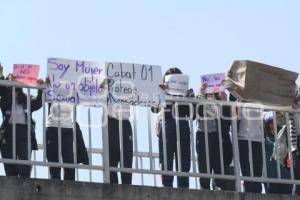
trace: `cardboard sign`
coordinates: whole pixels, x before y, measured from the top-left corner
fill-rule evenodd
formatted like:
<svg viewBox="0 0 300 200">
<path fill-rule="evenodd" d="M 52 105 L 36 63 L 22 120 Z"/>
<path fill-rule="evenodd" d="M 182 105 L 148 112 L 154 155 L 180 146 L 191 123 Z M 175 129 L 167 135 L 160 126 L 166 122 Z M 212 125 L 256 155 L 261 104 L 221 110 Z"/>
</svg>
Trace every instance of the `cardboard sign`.
<svg viewBox="0 0 300 200">
<path fill-rule="evenodd" d="M 202 83 L 206 83 L 207 85 L 206 92 L 204 93 L 208 94 L 212 94 L 215 93 L 224 92 L 225 90 L 223 86 L 222 87 L 222 82 L 223 82 L 225 78 L 225 74 L 223 73 L 219 73 L 217 74 L 213 74 L 205 75 L 201 76 Z"/>
<path fill-rule="evenodd" d="M 117 104 L 137 105 L 141 106 L 150 107 L 152 106 L 157 107 L 164 105 L 165 103 L 163 92 L 159 85 L 162 81 L 162 75 L 161 66 L 149 65 L 138 64 L 122 63 L 106 63 L 106 73 L 108 80 L 108 88 L 109 92 L 108 97 L 108 103 Z"/>
<path fill-rule="evenodd" d="M 222 83 L 226 89 L 230 90 L 231 94 L 235 95 L 238 99 L 251 102 L 258 102 L 266 104 L 278 105 L 285 106 L 290 106 L 294 104 L 296 85 L 296 81 L 298 77 L 298 73 L 290 71 L 280 68 L 256 62 L 245 60 L 239 60 L 233 62 L 229 70 L 231 75 L 230 77 L 226 77 L 226 80 Z"/>
<path fill-rule="evenodd" d="M 172 74 L 174 75 L 169 75 L 165 76 L 165 82 L 166 82 L 168 86 L 167 93 L 171 95 L 182 96 L 186 96 L 189 88 L 189 77 L 188 75 L 180 74 Z"/>
<path fill-rule="evenodd" d="M 102 87 L 103 81 L 105 78 L 105 65 L 93 62 L 73 60 L 56 58 L 49 58 L 47 66 L 47 73 L 50 80 L 50 84 L 47 90 L 47 102 L 63 102 L 73 104 L 78 104 L 90 106 L 99 106 L 106 103 L 107 94 L 107 90 Z"/>
<path fill-rule="evenodd" d="M 36 85 L 38 80 L 40 67 L 39 65 L 23 64 L 14 64 L 13 68 L 13 72 L 14 80 L 19 81 L 17 82 L 23 83 L 29 85 Z"/>
</svg>

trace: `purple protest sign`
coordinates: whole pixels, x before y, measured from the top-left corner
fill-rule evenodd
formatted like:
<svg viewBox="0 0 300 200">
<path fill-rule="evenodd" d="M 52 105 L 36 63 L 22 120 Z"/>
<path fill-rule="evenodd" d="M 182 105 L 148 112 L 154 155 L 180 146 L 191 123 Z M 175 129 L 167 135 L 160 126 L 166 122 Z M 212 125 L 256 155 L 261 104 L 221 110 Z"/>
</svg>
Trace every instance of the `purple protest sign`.
<svg viewBox="0 0 300 200">
<path fill-rule="evenodd" d="M 205 93 L 208 94 L 216 93 L 220 92 L 224 92 L 225 90 L 221 83 L 225 78 L 225 73 L 219 73 L 215 74 L 210 74 L 201 76 L 202 83 L 206 83 L 207 84 L 207 88 Z"/>
</svg>

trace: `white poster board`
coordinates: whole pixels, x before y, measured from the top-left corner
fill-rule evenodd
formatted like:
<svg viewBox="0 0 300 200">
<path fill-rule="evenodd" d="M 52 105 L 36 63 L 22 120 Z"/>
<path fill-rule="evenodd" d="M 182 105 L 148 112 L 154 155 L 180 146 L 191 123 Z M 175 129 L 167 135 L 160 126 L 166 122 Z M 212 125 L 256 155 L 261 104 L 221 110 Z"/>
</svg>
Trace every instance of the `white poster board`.
<svg viewBox="0 0 300 200">
<path fill-rule="evenodd" d="M 109 92 L 108 97 L 108 103 L 116 104 L 137 105 L 147 107 L 159 107 L 165 104 L 165 101 L 163 92 L 159 85 L 162 81 L 162 73 L 161 66 L 140 64 L 122 63 L 114 63 L 106 63 L 106 73 L 108 80 L 108 88 Z"/>
<path fill-rule="evenodd" d="M 167 91 L 167 93 L 171 95 L 182 96 L 186 96 L 189 88 L 189 76 L 184 74 L 171 74 L 173 75 L 169 75 L 165 76 L 165 82 L 166 82 L 168 86 Z"/>
<path fill-rule="evenodd" d="M 56 58 L 48 58 L 47 69 L 47 74 L 50 81 L 47 91 L 46 96 L 47 102 L 62 102 L 79 105 L 98 106 L 105 103 L 106 105 L 107 90 L 102 88 L 101 85 L 105 77 L 105 65 L 93 62 L 66 59 Z"/>
<path fill-rule="evenodd" d="M 205 93 L 207 94 L 211 94 L 215 93 L 224 92 L 225 90 L 223 86 L 222 87 L 222 83 L 225 79 L 225 73 L 219 73 L 215 74 L 210 74 L 201 76 L 202 83 L 206 83 L 207 85 L 207 87 Z"/>
</svg>

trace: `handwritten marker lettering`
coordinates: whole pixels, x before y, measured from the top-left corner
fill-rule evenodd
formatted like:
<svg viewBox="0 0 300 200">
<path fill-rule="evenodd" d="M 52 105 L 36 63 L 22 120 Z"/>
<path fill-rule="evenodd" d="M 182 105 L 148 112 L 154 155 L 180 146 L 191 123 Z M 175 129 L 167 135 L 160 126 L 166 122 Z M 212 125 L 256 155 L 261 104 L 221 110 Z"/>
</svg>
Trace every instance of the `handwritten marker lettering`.
<svg viewBox="0 0 300 200">
<path fill-rule="evenodd" d="M 101 87 L 102 82 L 105 78 L 105 72 L 104 74 L 105 65 L 93 62 L 66 59 L 54 58 L 49 58 L 47 67 L 48 69 L 48 77 L 51 77 L 49 86 L 47 89 L 47 102 L 64 102 L 72 104 L 81 104 L 91 106 L 97 106 L 106 102 L 107 95 L 107 89 Z"/>
<path fill-rule="evenodd" d="M 120 104 L 146 106 L 153 106 L 157 107 L 164 103 L 164 98 L 162 90 L 159 87 L 159 83 L 162 83 L 162 78 L 161 67 L 159 66 L 141 64 L 125 63 L 106 63 L 106 74 L 109 79 L 108 84 L 108 104 Z"/>
</svg>

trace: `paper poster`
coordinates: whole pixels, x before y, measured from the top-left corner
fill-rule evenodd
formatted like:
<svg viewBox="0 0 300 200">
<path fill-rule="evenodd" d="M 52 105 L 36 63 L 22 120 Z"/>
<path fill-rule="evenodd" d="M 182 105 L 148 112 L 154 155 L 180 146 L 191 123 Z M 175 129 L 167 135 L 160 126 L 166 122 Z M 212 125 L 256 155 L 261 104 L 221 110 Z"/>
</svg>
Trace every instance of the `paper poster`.
<svg viewBox="0 0 300 200">
<path fill-rule="evenodd" d="M 165 103 L 163 91 L 159 86 L 160 83 L 162 83 L 162 73 L 161 66 L 140 64 L 124 63 L 106 63 L 106 73 L 108 80 L 108 88 L 109 92 L 108 97 L 108 103 L 116 104 L 139 105 L 139 106 L 152 107 L 150 106 L 158 107 Z"/>
<path fill-rule="evenodd" d="M 107 90 L 103 86 L 103 81 L 105 78 L 105 65 L 93 62 L 66 59 L 56 58 L 49 58 L 47 66 L 47 73 L 50 80 L 50 84 L 48 88 L 46 97 L 48 102 L 62 102 L 79 105 L 98 106 L 104 104 L 106 105 L 107 94 Z"/>
<path fill-rule="evenodd" d="M 186 96 L 189 88 L 189 77 L 188 75 L 180 74 L 175 74 L 171 75 L 167 75 L 165 78 L 165 82 L 166 82 L 168 86 L 167 93 L 171 95 L 182 96 Z"/>
<path fill-rule="evenodd" d="M 218 74 L 213 74 L 205 75 L 201 76 L 202 83 L 206 83 L 207 85 L 206 94 L 209 94 L 223 92 L 225 91 L 224 87 L 222 85 L 222 81 L 225 80 L 225 73 L 216 73 Z"/>
<path fill-rule="evenodd" d="M 14 64 L 13 69 L 13 76 L 15 81 L 29 85 L 36 85 L 38 80 L 40 67 L 39 65 L 23 64 Z"/>
</svg>

